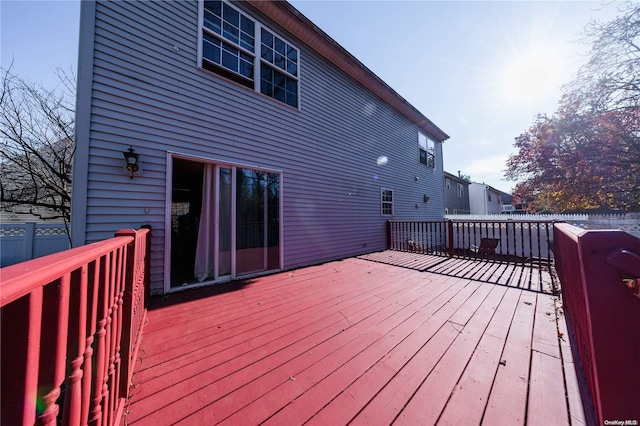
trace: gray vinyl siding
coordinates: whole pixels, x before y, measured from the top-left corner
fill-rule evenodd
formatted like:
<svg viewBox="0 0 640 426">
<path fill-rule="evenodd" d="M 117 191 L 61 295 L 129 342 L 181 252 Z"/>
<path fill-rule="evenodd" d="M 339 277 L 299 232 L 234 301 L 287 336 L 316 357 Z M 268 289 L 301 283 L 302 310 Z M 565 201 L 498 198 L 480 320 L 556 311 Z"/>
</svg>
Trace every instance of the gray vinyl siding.
<svg viewBox="0 0 640 426">
<path fill-rule="evenodd" d="M 444 176 L 445 182 L 448 178 L 450 181 L 450 188 L 448 189 L 444 185 L 445 196 L 444 194 L 445 202 L 445 207 L 448 211 L 448 214 L 470 214 L 469 189 L 469 182 L 462 180 L 451 174 L 445 173 Z M 458 184 L 463 184 L 463 195 L 461 198 L 458 194 Z"/>
<path fill-rule="evenodd" d="M 272 22 L 259 20 L 300 48 L 300 111 L 215 75 L 197 68 L 198 6 L 196 1 L 100 3 L 96 4 L 89 142 L 87 157 L 88 170 L 86 186 L 74 186 L 74 191 L 86 190 L 85 242 L 107 239 L 118 229 L 150 224 L 152 228 L 152 292 L 162 291 L 165 255 L 164 251 L 167 166 L 167 152 L 282 171 L 284 265 L 287 269 L 382 249 L 386 246 L 385 223 L 387 219 L 440 220 L 444 211 L 441 143 L 436 143 L 436 169 L 420 164 L 417 140 L 417 126 Z M 122 153 L 130 144 L 140 156 L 142 176 L 131 179 L 123 173 Z M 380 188 L 394 190 L 394 217 L 381 216 Z M 381 154 L 389 157 L 388 165 L 378 167 L 376 160 Z M 428 203 L 422 202 L 425 194 L 430 197 Z M 83 8 L 94 5 L 83 3 Z"/>
</svg>

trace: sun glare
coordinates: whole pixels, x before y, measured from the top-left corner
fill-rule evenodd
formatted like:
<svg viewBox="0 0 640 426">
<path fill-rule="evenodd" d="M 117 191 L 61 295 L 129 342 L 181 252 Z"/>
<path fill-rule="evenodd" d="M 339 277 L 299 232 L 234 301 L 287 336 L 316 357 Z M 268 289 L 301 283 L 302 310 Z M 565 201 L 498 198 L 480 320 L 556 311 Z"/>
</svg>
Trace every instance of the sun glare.
<svg viewBox="0 0 640 426">
<path fill-rule="evenodd" d="M 515 104 L 523 103 L 528 104 L 534 103 L 558 92 L 563 82 L 564 74 L 564 60 L 560 54 L 551 48 L 533 48 L 527 51 L 521 52 L 507 62 L 499 82 L 500 90 L 503 98 L 510 103 Z"/>
</svg>

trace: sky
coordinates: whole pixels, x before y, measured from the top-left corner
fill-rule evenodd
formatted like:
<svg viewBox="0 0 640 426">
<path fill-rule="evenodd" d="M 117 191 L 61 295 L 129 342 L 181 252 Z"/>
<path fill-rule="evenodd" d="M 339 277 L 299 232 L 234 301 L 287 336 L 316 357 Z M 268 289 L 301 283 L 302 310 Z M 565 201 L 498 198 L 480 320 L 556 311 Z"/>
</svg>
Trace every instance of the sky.
<svg viewBox="0 0 640 426">
<path fill-rule="evenodd" d="M 556 111 L 563 84 L 569 83 L 580 65 L 587 59 L 588 47 L 582 35 L 585 26 L 592 20 L 607 22 L 617 15 L 617 4 L 608 1 L 487 1 L 295 0 L 293 5 L 450 136 L 443 146 L 444 169 L 451 173 L 469 175 L 473 181 L 486 183 L 508 193 L 516 183 L 504 180 L 507 157 L 515 153 L 514 138 L 526 131 L 538 114 L 552 114 Z M 0 0 L 0 40 L 1 66 L 4 71 L 13 63 L 12 72 L 52 90 L 60 84 L 55 74 L 56 67 L 76 72 L 80 2 L 55 0 Z"/>
</svg>

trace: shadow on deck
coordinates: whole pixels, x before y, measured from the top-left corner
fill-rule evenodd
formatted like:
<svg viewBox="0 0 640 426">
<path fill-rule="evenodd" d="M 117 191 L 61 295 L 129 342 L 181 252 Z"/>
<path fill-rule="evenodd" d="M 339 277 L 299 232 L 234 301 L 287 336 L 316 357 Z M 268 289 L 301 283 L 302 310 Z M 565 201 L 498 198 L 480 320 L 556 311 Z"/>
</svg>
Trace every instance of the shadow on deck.
<svg viewBox="0 0 640 426">
<path fill-rule="evenodd" d="M 141 352 L 141 364 L 134 376 L 126 420 L 129 425 L 200 424 L 349 424 L 584 424 L 583 410 L 564 318 L 557 308 L 557 300 L 546 287 L 551 279 L 514 279 L 528 274 L 512 266 L 510 272 L 490 263 L 475 265 L 469 261 L 395 252 L 381 252 L 226 285 L 169 296 L 150 309 Z"/>
<path fill-rule="evenodd" d="M 554 270 L 547 266 L 531 266 L 526 263 L 513 263 L 482 259 L 454 258 L 441 256 L 399 251 L 388 250 L 381 252 L 377 252 L 359 256 L 362 259 L 443 275 L 502 285 L 551 294 L 558 294 L 558 281 Z"/>
</svg>

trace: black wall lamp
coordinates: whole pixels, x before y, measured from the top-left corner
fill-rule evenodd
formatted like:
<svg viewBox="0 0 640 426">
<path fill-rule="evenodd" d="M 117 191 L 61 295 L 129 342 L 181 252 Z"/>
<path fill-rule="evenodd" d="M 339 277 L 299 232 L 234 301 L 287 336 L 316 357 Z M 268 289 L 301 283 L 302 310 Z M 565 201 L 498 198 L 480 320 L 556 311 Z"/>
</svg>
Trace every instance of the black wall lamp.
<svg viewBox="0 0 640 426">
<path fill-rule="evenodd" d="M 130 179 L 133 179 L 134 173 L 138 172 L 140 168 L 138 164 L 139 154 L 135 153 L 133 148 L 130 146 L 128 150 L 123 152 L 125 162 L 125 166 L 130 176 Z"/>
</svg>

